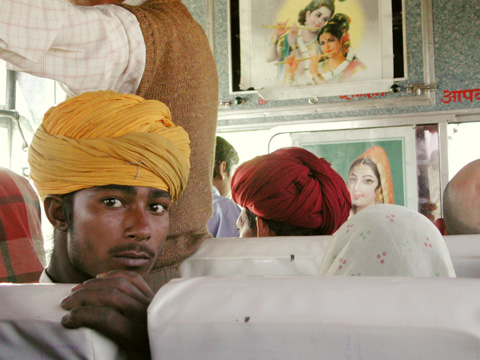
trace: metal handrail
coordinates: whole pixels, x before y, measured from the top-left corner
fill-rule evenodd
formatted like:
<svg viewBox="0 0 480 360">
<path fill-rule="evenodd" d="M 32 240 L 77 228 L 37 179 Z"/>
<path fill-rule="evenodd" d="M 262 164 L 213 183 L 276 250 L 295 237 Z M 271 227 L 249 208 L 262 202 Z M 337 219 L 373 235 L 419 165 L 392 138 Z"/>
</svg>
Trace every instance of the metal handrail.
<svg viewBox="0 0 480 360">
<path fill-rule="evenodd" d="M 15 110 L 10 110 L 0 109 L 0 117 L 7 117 L 11 118 L 16 121 L 18 121 L 20 117 L 20 114 Z"/>
<path fill-rule="evenodd" d="M 29 148 L 27 147 L 29 146 L 24 134 L 23 130 L 20 124 L 20 115 L 16 110 L 12 110 L 0 109 L 0 117 L 6 117 L 12 119 L 12 121 L 16 123 L 20 134 L 23 141 L 22 148 L 24 151 Z"/>
</svg>

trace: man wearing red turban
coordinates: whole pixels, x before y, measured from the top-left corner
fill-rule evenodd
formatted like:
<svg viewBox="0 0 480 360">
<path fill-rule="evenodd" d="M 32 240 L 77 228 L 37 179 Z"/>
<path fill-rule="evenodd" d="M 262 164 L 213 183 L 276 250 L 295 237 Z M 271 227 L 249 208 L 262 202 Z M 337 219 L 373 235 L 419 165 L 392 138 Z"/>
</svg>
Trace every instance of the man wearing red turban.
<svg viewBox="0 0 480 360">
<path fill-rule="evenodd" d="M 351 207 L 350 195 L 343 180 L 338 173 L 333 170 L 327 161 L 302 148 L 291 147 L 278 150 L 270 154 L 259 156 L 239 166 L 232 177 L 232 196 L 235 202 L 245 208 L 240 216 L 246 216 L 245 212 L 249 211 L 257 216 L 258 236 L 312 235 L 329 235 L 333 233 L 347 220 Z"/>
</svg>

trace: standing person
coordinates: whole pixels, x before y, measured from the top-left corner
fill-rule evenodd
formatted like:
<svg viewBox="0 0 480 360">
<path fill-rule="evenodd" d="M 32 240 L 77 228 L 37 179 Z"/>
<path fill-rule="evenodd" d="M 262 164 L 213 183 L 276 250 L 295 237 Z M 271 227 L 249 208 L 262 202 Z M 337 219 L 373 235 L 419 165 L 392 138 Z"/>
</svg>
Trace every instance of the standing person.
<svg viewBox="0 0 480 360">
<path fill-rule="evenodd" d="M 369 149 L 353 162 L 350 167 L 347 182 L 347 187 L 351 195 L 352 205 L 352 210 L 353 214 L 367 207 L 377 204 L 394 204 L 393 184 L 391 171 L 388 157 L 384 149 L 379 146 L 375 146 Z"/>
<path fill-rule="evenodd" d="M 155 99 L 164 102 L 170 109 L 176 124 L 183 127 L 190 136 L 192 152 L 191 157 L 192 164 L 189 185 L 180 199 L 171 209 L 172 224 L 163 253 L 150 275 L 150 282 L 156 290 L 168 280 L 179 275 L 178 268 L 181 262 L 195 251 L 205 238 L 210 236 L 207 227 L 212 207 L 211 180 L 218 105 L 218 79 L 215 62 L 204 32 L 180 0 L 127 0 L 121 5 L 122 1 L 106 1 L 118 3 L 99 6 L 83 6 L 73 5 L 64 0 L 1 0 L 0 5 L 0 40 L 5 46 L 0 47 L 0 57 L 18 69 L 37 76 L 50 78 L 62 82 L 70 96 L 93 90 L 111 90 L 139 95 L 146 99 Z M 105 1 L 88 0 L 78 2 L 84 5 L 94 5 Z"/>
<path fill-rule="evenodd" d="M 187 184 L 189 169 L 189 141 L 187 133 L 172 122 L 169 110 L 163 103 L 153 100 L 145 100 L 139 96 L 119 94 L 112 91 L 87 92 L 70 99 L 51 109 L 46 113 L 42 124 L 35 133 L 28 154 L 32 179 L 44 203 L 46 215 L 54 227 L 54 246 L 50 262 L 40 278 L 41 283 L 78 283 L 61 303 L 62 308 L 68 311 L 61 323 L 68 328 L 91 327 L 111 338 L 127 351 L 129 359 L 150 359 L 147 326 L 147 308 L 155 294 L 145 281 L 157 260 L 164 245 L 168 230 L 170 205 L 178 199 Z"/>
<path fill-rule="evenodd" d="M 294 54 L 298 58 L 306 58 L 317 51 L 321 51 L 317 42 L 317 31 L 323 27 L 327 21 L 335 12 L 334 0 L 312 0 L 306 7 L 299 11 L 298 18 L 298 23 L 307 29 L 298 29 L 295 22 L 288 33 L 287 21 L 279 22 L 268 45 L 266 57 L 267 62 L 278 61 L 284 61 L 290 54 Z M 304 85 L 311 80 L 309 73 L 309 61 L 304 61 L 303 65 L 296 69 L 297 82 L 301 83 L 301 79 L 305 78 Z M 283 78 L 285 71 L 285 65 L 279 65 L 278 69 L 279 73 L 279 77 Z"/>
<path fill-rule="evenodd" d="M 331 235 L 347 220 L 351 208 L 350 197 L 344 182 L 338 173 L 333 170 L 327 161 L 302 148 L 292 147 L 277 150 L 270 154 L 259 156 L 240 165 L 235 172 L 232 179 L 232 196 L 235 202 L 247 209 L 257 217 L 257 236 Z M 248 217 L 243 210 L 240 217 Z"/>
<path fill-rule="evenodd" d="M 236 223 L 241 211 L 240 207 L 228 197 L 231 192 L 231 178 L 236 166 L 239 162 L 238 154 L 233 146 L 222 137 L 216 136 L 215 159 L 213 177 L 213 185 L 212 189 L 213 197 L 213 213 L 208 223 L 209 230 L 213 237 L 217 238 L 228 237 L 239 237 L 239 229 L 237 229 Z"/>
<path fill-rule="evenodd" d="M 16 283 L 37 282 L 43 269 L 44 258 L 43 239 L 41 229 L 41 212 L 39 199 L 33 188 L 26 179 L 10 170 L 0 166 L 0 282 L 11 282 Z"/>
</svg>

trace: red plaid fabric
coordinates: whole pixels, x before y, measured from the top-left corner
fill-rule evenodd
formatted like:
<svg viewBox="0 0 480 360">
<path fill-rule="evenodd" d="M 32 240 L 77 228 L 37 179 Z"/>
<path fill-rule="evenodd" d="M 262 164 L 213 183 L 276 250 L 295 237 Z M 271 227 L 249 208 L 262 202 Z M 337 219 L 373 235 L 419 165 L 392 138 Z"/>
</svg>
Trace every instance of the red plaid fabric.
<svg viewBox="0 0 480 360">
<path fill-rule="evenodd" d="M 40 205 L 38 197 L 33 189 L 26 179 L 5 168 L 0 168 L 0 282 L 12 282 L 16 283 L 37 282 L 43 269 L 42 263 L 35 249 L 36 248 L 43 253 L 43 243 L 41 231 L 40 210 Z"/>
</svg>

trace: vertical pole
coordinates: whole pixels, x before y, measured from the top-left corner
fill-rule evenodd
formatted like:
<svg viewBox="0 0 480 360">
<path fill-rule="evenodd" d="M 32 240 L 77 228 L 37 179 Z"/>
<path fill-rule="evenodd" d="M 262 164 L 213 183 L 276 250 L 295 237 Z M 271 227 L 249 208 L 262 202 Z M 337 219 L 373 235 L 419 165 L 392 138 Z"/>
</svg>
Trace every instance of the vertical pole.
<svg viewBox="0 0 480 360">
<path fill-rule="evenodd" d="M 210 44 L 211 50 L 214 55 L 215 52 L 215 38 L 214 40 L 215 35 L 215 31 L 214 10 L 214 0 L 205 0 L 206 14 L 206 34 Z"/>
<path fill-rule="evenodd" d="M 16 82 L 16 72 L 11 70 L 6 70 L 6 89 L 5 108 L 8 110 L 15 109 L 16 101 L 16 94 L 15 90 Z M 8 138 L 9 160 L 9 166 L 11 169 L 12 163 L 13 152 L 12 154 L 13 147 L 13 127 L 14 119 L 12 118 L 10 122 L 11 126 L 8 127 Z"/>
</svg>

